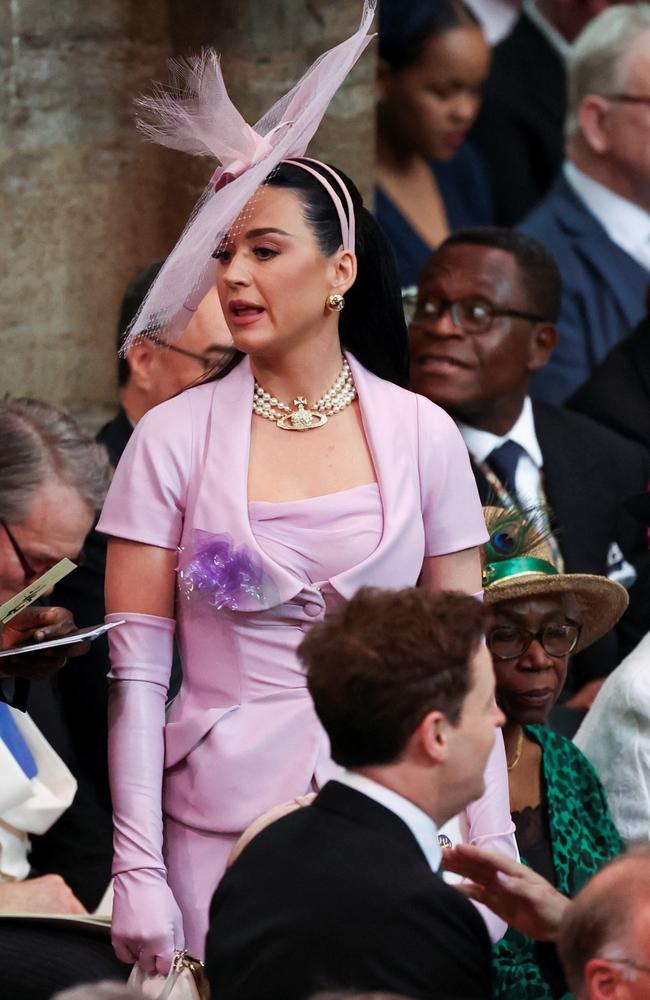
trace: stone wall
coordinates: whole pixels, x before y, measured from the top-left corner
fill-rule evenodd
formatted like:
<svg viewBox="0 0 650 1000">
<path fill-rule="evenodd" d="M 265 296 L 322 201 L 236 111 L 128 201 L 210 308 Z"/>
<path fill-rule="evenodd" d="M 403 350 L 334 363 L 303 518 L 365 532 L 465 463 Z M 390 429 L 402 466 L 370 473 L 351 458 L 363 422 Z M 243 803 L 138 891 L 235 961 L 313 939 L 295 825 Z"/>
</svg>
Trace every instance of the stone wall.
<svg viewBox="0 0 650 1000">
<path fill-rule="evenodd" d="M 78 0 L 0 0 L 0 218 L 0 249 L 4 263 L 0 286 L 1 390 L 37 396 L 72 408 L 93 426 L 113 408 L 115 388 L 115 328 L 120 299 L 127 281 L 138 268 L 169 251 L 212 166 L 142 142 L 133 126 L 133 98 L 155 79 L 166 79 L 167 56 L 213 45 L 223 53 L 224 71 L 233 100 L 252 123 L 296 80 L 322 50 L 338 42 L 356 27 L 361 4 L 336 0 L 208 0 L 104 0 L 100 5 Z M 310 150 L 365 181 L 368 195 L 373 161 L 373 82 L 374 51 L 371 47 L 337 97 Z"/>
</svg>

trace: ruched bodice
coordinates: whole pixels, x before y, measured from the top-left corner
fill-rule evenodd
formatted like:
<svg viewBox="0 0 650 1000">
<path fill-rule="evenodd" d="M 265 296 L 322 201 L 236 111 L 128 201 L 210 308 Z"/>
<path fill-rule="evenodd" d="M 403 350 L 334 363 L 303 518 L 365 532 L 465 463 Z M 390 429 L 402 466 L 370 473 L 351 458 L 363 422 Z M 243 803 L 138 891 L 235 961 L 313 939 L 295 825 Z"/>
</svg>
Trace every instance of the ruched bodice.
<svg viewBox="0 0 650 1000">
<path fill-rule="evenodd" d="M 381 538 L 383 527 L 383 517 L 379 488 L 375 482 L 346 490 L 306 499 L 281 502 L 256 501 L 249 503 L 249 515 L 253 533 L 259 545 L 273 561 L 295 575 L 305 584 L 314 584 L 325 581 L 359 564 L 374 552 Z"/>
</svg>

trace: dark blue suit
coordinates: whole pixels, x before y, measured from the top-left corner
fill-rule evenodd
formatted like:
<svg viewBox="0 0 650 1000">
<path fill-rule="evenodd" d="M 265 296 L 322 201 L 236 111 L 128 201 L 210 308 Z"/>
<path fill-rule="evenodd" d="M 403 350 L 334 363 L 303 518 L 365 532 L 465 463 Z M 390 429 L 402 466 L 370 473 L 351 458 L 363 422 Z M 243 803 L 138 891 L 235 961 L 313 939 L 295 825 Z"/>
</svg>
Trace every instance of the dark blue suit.
<svg viewBox="0 0 650 1000">
<path fill-rule="evenodd" d="M 560 177 L 546 197 L 518 228 L 523 232 L 539 240 L 555 257 L 561 272 L 564 288 L 559 324 L 560 342 L 549 363 L 535 376 L 531 395 L 536 399 L 560 405 L 584 383 L 596 366 L 618 342 L 629 335 L 645 313 L 645 294 L 650 274 L 611 240 L 603 227 L 574 192 L 564 178 Z"/>
</svg>

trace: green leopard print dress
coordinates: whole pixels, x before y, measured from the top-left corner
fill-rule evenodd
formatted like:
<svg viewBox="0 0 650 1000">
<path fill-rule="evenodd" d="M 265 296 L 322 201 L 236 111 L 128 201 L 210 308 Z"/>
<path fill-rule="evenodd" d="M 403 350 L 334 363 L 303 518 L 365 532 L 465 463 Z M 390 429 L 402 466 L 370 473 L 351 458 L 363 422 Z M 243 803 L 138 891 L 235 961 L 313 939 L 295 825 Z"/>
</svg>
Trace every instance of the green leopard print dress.
<svg viewBox="0 0 650 1000">
<path fill-rule="evenodd" d="M 570 740 L 541 725 L 530 725 L 524 731 L 542 747 L 543 774 L 557 890 L 571 897 L 607 862 L 625 849 L 625 845 L 610 816 L 603 787 L 591 764 Z M 535 941 L 511 929 L 493 948 L 496 1000 L 552 1000 L 553 995 L 537 964 Z M 566 993 L 565 1000 L 572 996 Z"/>
</svg>

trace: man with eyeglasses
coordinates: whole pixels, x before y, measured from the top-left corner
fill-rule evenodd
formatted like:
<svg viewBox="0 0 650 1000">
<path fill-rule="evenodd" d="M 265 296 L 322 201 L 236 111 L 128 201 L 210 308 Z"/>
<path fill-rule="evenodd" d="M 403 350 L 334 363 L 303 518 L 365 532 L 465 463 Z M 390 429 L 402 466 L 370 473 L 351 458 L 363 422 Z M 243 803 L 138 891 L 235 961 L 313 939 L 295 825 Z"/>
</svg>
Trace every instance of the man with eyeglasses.
<svg viewBox="0 0 650 1000">
<path fill-rule="evenodd" d="M 231 356 L 232 342 L 221 308 L 217 292 L 214 287 L 199 305 L 194 316 L 176 344 L 170 346 L 154 333 L 130 347 L 125 357 L 117 356 L 119 411 L 99 432 L 96 439 L 106 448 L 112 465 L 117 465 L 136 424 L 148 410 L 220 368 Z M 111 807 L 107 763 L 107 696 L 106 675 L 109 667 L 108 648 L 105 638 L 94 642 L 87 655 L 66 666 L 59 677 L 59 687 L 67 716 L 76 720 L 71 736 L 80 765 L 110 811 Z M 84 626 L 104 621 L 104 580 L 106 560 L 106 538 L 93 530 L 86 540 L 81 568 L 56 587 L 57 600 L 72 610 L 79 625 Z M 122 302 L 118 324 L 117 350 L 121 349 L 128 330 L 164 262 L 159 260 L 140 271 L 128 285 Z M 180 665 L 175 657 L 175 679 L 180 677 Z"/>
<path fill-rule="evenodd" d="M 593 572 L 608 575 L 629 588 L 650 569 L 644 529 L 621 506 L 625 496 L 644 490 L 650 476 L 646 451 L 581 415 L 529 400 L 531 376 L 546 365 L 558 341 L 556 323 L 561 295 L 561 278 L 551 256 L 536 240 L 510 229 L 459 230 L 443 243 L 423 271 L 410 332 L 412 388 L 445 408 L 454 418 L 468 447 L 482 500 L 509 506 L 511 502 L 549 505 L 557 535 L 555 555 L 569 572 Z M 604 678 L 648 630 L 647 606 L 638 587 L 631 594 L 631 606 L 621 626 L 572 661 L 565 699 L 572 710 L 585 712 Z M 552 722 L 571 736 L 582 715 L 555 708 Z"/>
<path fill-rule="evenodd" d="M 582 385 L 610 349 L 630 334 L 644 315 L 645 290 L 650 278 L 650 4 L 644 3 L 615 4 L 591 21 L 575 42 L 569 56 L 569 105 L 565 123 L 566 159 L 557 182 L 541 202 L 518 228 L 541 241 L 553 254 L 563 275 L 564 289 L 559 319 L 560 343 L 550 362 L 533 379 L 533 397 L 560 405 Z"/>
</svg>

